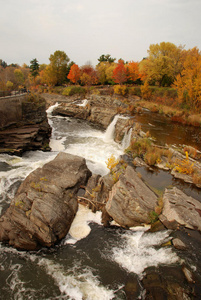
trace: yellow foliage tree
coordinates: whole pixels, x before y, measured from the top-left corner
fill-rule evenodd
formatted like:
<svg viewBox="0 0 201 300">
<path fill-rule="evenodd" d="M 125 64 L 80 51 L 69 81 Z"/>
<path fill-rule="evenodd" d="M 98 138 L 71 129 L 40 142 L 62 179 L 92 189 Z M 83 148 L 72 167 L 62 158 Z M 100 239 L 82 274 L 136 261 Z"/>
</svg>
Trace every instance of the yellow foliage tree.
<svg viewBox="0 0 201 300">
<path fill-rule="evenodd" d="M 181 46 L 178 47 L 172 43 L 168 42 L 162 42 L 159 44 L 151 44 L 148 51 L 148 58 L 143 60 L 140 64 L 140 72 L 143 76 L 149 83 L 152 82 L 156 83 L 160 86 L 170 86 L 173 82 L 177 74 L 181 72 L 182 68 L 182 63 L 183 47 Z"/>
<path fill-rule="evenodd" d="M 188 105 L 188 107 L 192 109 L 193 108 L 194 110 L 201 109 L 201 53 L 197 47 L 195 47 L 185 52 L 185 59 L 183 65 L 183 69 L 181 73 L 182 74 L 177 75 L 174 85 L 176 88 L 178 93 L 178 97 L 179 101 L 184 103 Z"/>
</svg>

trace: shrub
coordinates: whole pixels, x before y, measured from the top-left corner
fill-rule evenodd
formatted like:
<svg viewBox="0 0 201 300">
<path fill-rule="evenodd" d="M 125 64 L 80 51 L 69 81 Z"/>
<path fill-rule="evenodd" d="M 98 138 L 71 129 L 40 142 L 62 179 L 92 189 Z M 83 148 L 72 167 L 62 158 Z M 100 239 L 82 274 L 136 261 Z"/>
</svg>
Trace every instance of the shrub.
<svg viewBox="0 0 201 300">
<path fill-rule="evenodd" d="M 190 175 L 195 172 L 194 167 L 194 163 L 190 162 L 188 155 L 188 153 L 186 150 L 186 158 L 182 160 L 178 159 L 177 160 L 174 165 L 174 170 L 178 172 L 183 174 Z"/>
<path fill-rule="evenodd" d="M 136 139 L 132 140 L 129 147 L 128 146 L 128 151 L 132 152 L 134 157 L 137 156 L 141 156 L 145 155 L 145 154 L 151 146 L 151 142 L 152 143 L 150 139 L 146 138 L 141 138 L 137 140 Z"/>
<path fill-rule="evenodd" d="M 131 95 L 135 95 L 141 97 L 141 88 L 138 86 L 134 87 L 130 87 L 128 90 L 129 94 Z"/>
<path fill-rule="evenodd" d="M 75 94 L 84 95 L 86 92 L 85 88 L 78 86 L 71 86 L 73 87 L 69 87 L 65 88 L 63 92 L 62 91 L 62 95 L 67 96 L 71 96 Z"/>
<path fill-rule="evenodd" d="M 148 84 L 149 83 L 145 81 L 144 85 L 141 86 L 141 94 L 143 99 L 150 100 L 151 98 L 152 93 L 150 88 Z"/>
<path fill-rule="evenodd" d="M 128 90 L 128 88 L 124 85 L 115 85 L 113 89 L 114 89 L 114 93 L 116 94 L 123 95 L 123 96 L 127 94 Z"/>
<path fill-rule="evenodd" d="M 106 163 L 107 167 L 110 171 L 119 163 L 119 160 L 115 158 L 113 154 L 108 159 Z"/>
</svg>

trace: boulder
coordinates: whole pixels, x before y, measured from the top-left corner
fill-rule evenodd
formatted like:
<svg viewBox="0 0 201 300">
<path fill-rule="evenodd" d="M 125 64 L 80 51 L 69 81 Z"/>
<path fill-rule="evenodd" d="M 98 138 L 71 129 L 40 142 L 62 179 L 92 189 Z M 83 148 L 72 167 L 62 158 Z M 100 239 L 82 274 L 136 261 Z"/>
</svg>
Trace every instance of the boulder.
<svg viewBox="0 0 201 300">
<path fill-rule="evenodd" d="M 173 189 L 166 189 L 163 198 L 163 204 L 164 204 L 162 213 L 160 217 L 161 222 L 168 228 L 172 228 L 172 224 L 174 223 L 179 224 L 191 229 L 196 229 L 200 231 L 201 231 L 201 203 L 193 198 L 183 193 L 182 191 L 175 187 L 171 188 Z"/>
<path fill-rule="evenodd" d="M 49 145 L 49 139 L 51 135 L 51 128 L 48 122 L 46 111 L 46 102 L 42 97 L 30 94 L 24 94 L 26 95 L 15 96 L 1 99 L 0 104 L 0 153 L 8 153 L 21 154 L 25 151 L 34 150 L 44 150 L 42 151 L 50 150 Z"/>
<path fill-rule="evenodd" d="M 120 225 L 124 227 L 129 227 L 150 223 L 150 213 L 154 211 L 154 210 L 157 205 L 157 197 L 146 185 L 138 176 L 134 169 L 130 166 L 127 166 L 125 174 L 120 175 L 119 180 L 114 184 L 110 193 L 108 201 L 106 205 L 106 210 L 109 215 Z"/>
<path fill-rule="evenodd" d="M 11 245 L 19 249 L 34 250 L 43 246 L 50 247 L 66 236 L 76 213 L 78 207 L 77 200 L 77 193 L 81 185 L 85 185 L 91 173 L 87 168 L 85 159 L 80 157 L 60 152 L 54 160 L 37 169 L 30 174 L 20 186 L 13 201 L 5 213 L 0 219 L 0 241 L 7 242 Z"/>
<path fill-rule="evenodd" d="M 81 119 L 85 120 L 88 118 L 90 111 L 87 106 L 79 106 L 74 104 L 62 103 L 56 108 L 54 110 L 52 114 L 53 115 L 58 115 L 72 117 L 79 119 Z"/>
<path fill-rule="evenodd" d="M 88 119 L 91 122 L 102 127 L 104 129 L 106 129 L 111 122 L 114 117 L 116 114 L 116 110 L 115 108 L 99 106 L 95 106 L 91 107 L 90 115 Z"/>
</svg>

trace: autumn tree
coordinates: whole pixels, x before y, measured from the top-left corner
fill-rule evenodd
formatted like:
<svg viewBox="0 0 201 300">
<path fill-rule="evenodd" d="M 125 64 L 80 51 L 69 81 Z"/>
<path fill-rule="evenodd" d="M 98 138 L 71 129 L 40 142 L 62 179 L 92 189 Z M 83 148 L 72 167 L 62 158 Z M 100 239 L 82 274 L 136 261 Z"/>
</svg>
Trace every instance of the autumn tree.
<svg viewBox="0 0 201 300">
<path fill-rule="evenodd" d="M 174 83 L 178 93 L 178 98 L 180 102 L 195 110 L 197 109 L 201 110 L 201 53 L 197 47 L 194 47 L 194 48 L 187 51 L 186 50 L 184 56 L 183 69 L 181 73 L 182 74 L 178 74 Z"/>
<path fill-rule="evenodd" d="M 81 72 L 80 79 L 82 84 L 85 85 L 93 85 L 98 83 L 98 79 L 97 74 L 94 68 L 90 65 L 85 65 L 81 67 Z"/>
<path fill-rule="evenodd" d="M 78 65 L 77 64 L 73 64 L 70 69 L 70 71 L 67 77 L 71 82 L 76 84 L 80 78 L 80 69 Z"/>
<path fill-rule="evenodd" d="M 139 71 L 139 63 L 137 62 L 131 61 L 126 65 L 127 71 L 127 76 L 128 80 L 135 82 L 136 81 L 140 79 L 141 79 L 141 75 Z"/>
<path fill-rule="evenodd" d="M 55 86 L 57 84 L 58 80 L 58 79 L 55 72 L 54 73 L 51 65 L 48 65 L 40 71 L 40 75 L 41 83 L 43 84 L 47 84 L 49 86 Z"/>
<path fill-rule="evenodd" d="M 24 85 L 24 82 L 25 80 L 23 72 L 19 69 L 15 69 L 14 74 L 17 85 L 19 87 Z"/>
<path fill-rule="evenodd" d="M 124 65 L 124 61 L 121 59 L 120 58 L 117 64 L 117 65 L 113 71 L 113 76 L 114 82 L 120 84 L 120 85 L 127 81 L 127 70 Z"/>
<path fill-rule="evenodd" d="M 48 75 L 49 77 L 52 76 L 52 82 L 55 82 L 55 85 L 60 85 L 64 83 L 66 79 L 68 70 L 68 64 L 70 60 L 66 53 L 63 51 L 58 50 L 53 53 L 55 54 L 50 55 L 49 61 L 50 59 L 50 65 L 48 69 Z"/>
<path fill-rule="evenodd" d="M 183 66 L 182 65 L 183 61 L 182 59 L 183 51 L 183 47 L 181 46 L 178 47 L 172 43 L 168 42 L 163 42 L 159 44 L 151 44 L 148 51 L 148 55 L 147 59 L 142 60 L 140 64 L 140 73 L 142 73 L 145 79 L 150 83 L 154 83 L 160 86 L 170 86 L 173 82 L 178 74 L 182 71 Z"/>
</svg>

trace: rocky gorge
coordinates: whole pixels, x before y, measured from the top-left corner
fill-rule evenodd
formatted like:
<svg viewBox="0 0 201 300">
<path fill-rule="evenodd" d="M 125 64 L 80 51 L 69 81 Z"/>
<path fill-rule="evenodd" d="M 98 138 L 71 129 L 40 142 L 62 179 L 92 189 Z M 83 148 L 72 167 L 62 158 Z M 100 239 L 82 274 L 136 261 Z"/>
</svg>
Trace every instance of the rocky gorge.
<svg viewBox="0 0 201 300">
<path fill-rule="evenodd" d="M 19 249 L 35 250 L 43 246 L 49 247 L 58 243 L 67 233 L 77 210 L 78 202 L 90 206 L 94 212 L 98 210 L 102 211 L 102 223 L 107 227 L 114 222 L 127 230 L 135 226 L 150 225 L 150 232 L 168 229 L 174 232 L 173 237 L 168 246 L 173 247 L 179 251 L 188 251 L 190 241 L 186 237 L 186 233 L 194 237 L 194 233 L 189 233 L 189 229 L 196 233 L 196 241 L 200 243 L 201 215 L 201 205 L 199 201 L 185 194 L 176 187 L 167 188 L 161 197 L 141 178 L 136 170 L 136 166 L 144 166 L 151 168 L 144 159 L 145 154 L 134 157 L 129 150 L 126 155 L 122 156 L 112 164 L 110 164 L 110 172 L 104 176 L 92 174 L 87 167 L 85 160 L 77 156 L 61 153 L 53 160 L 30 174 L 20 186 L 10 206 L 0 220 L 0 239 Z M 174 270 L 182 280 L 175 283 L 171 275 L 163 276 L 163 272 L 170 273 L 167 269 L 162 271 L 162 267 L 156 270 L 150 268 L 141 282 L 147 291 L 145 299 L 198 299 L 200 278 L 190 268 L 187 264 L 183 263 L 180 269 Z M 86 102 L 82 99 L 75 99 L 73 104 L 71 98 L 60 99 L 60 105 L 54 109 L 53 115 L 73 117 L 91 122 L 105 130 L 117 114 L 117 108 L 124 104 L 118 98 L 114 99 L 107 95 L 102 96 L 92 95 Z M 146 135 L 135 124 L 132 119 L 125 117 L 116 119 L 114 137 L 117 142 L 121 142 L 124 136 L 132 129 L 131 139 L 139 140 Z M 133 280 L 127 287 L 127 299 L 134 299 L 138 297 L 138 288 L 137 281 Z M 167 169 L 167 157 L 162 155 L 161 160 L 156 162 L 155 167 Z M 185 155 L 174 149 L 172 153 L 173 159 L 185 160 Z M 47 102 L 54 104 L 59 100 L 52 95 L 43 95 Z M 192 164 L 196 165 L 198 173 L 201 169 L 199 161 L 190 158 Z M 181 173 L 173 171 L 179 174 L 181 180 L 191 181 L 191 176 L 184 174 L 183 179 Z"/>
</svg>

